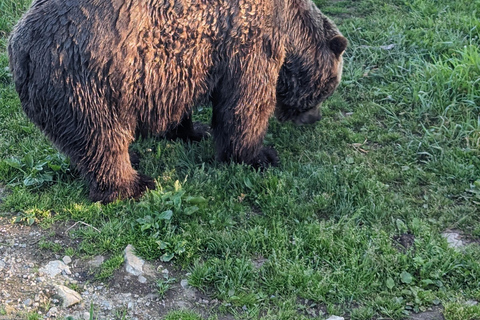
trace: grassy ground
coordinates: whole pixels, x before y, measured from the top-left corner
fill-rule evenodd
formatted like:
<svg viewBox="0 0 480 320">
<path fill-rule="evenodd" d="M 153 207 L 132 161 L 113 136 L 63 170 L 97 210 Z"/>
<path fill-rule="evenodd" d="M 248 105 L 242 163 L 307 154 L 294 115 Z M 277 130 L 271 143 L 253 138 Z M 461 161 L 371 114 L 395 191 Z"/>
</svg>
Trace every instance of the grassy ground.
<svg viewBox="0 0 480 320">
<path fill-rule="evenodd" d="M 87 188 L 68 163 L 24 116 L 7 71 L 6 36 L 27 4 L 27 0 L 0 0 L 0 183 L 12 191 L 0 206 L 2 212 L 18 212 L 21 223 L 39 223 L 47 226 L 60 220 L 81 220 L 101 230 L 98 234 L 85 226 L 69 233 L 82 242 L 74 253 L 79 256 L 105 254 L 112 258 L 106 262 L 105 271 L 117 267 L 121 250 L 130 242 L 144 258 L 169 260 L 180 269 L 191 272 L 189 283 L 222 301 L 222 310 L 242 319 L 310 319 L 312 312 L 341 315 L 355 319 L 400 319 L 433 306 L 442 306 L 445 319 L 480 319 L 480 307 L 464 304 L 468 300 L 480 300 L 480 159 L 480 39 L 480 0 L 393 0 L 323 1 L 318 3 L 324 12 L 333 17 L 350 43 L 345 59 L 343 83 L 323 108 L 323 120 L 314 126 L 298 127 L 271 121 L 266 143 L 275 145 L 282 159 L 282 165 L 261 175 L 242 165 L 215 163 L 212 140 L 196 144 L 149 140 L 138 141 L 132 146 L 142 156 L 141 171 L 157 178 L 158 190 L 150 192 L 138 202 L 124 201 L 104 206 L 87 201 Z M 461 252 L 449 248 L 441 233 L 449 228 L 460 232 L 473 243 Z M 198 119 L 208 119 L 209 109 L 197 111 Z M 171 315 L 169 319 L 182 318 L 180 313 Z"/>
</svg>

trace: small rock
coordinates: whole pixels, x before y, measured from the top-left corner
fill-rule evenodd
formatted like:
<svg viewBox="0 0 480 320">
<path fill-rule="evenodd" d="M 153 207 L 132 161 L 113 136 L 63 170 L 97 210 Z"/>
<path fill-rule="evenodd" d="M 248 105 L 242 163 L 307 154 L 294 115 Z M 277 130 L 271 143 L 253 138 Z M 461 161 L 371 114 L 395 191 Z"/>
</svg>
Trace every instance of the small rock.
<svg viewBox="0 0 480 320">
<path fill-rule="evenodd" d="M 63 302 L 62 307 L 67 308 L 75 304 L 79 303 L 82 299 L 81 295 L 75 291 L 67 287 L 60 285 L 55 286 L 59 295 L 63 300 Z"/>
<path fill-rule="evenodd" d="M 67 256 L 64 256 L 62 260 L 64 263 L 68 265 L 68 264 L 72 262 L 72 261 L 71 257 Z"/>
<path fill-rule="evenodd" d="M 460 248 L 464 246 L 464 244 L 462 240 L 460 238 L 460 234 L 453 232 L 446 232 L 442 233 L 442 235 L 446 239 L 449 246 L 449 247 L 454 248 Z"/>
<path fill-rule="evenodd" d="M 87 264 L 91 266 L 96 268 L 101 266 L 100 265 L 104 262 L 104 259 L 106 259 L 102 256 L 95 256 L 95 257 L 87 262 Z"/>
<path fill-rule="evenodd" d="M 139 276 L 139 275 L 143 274 L 143 266 L 145 262 L 144 260 L 138 257 L 133 253 L 134 249 L 133 245 L 128 244 L 124 251 L 125 266 L 125 270 L 129 273 L 135 276 Z"/>
<path fill-rule="evenodd" d="M 51 308 L 50 308 L 46 315 L 46 316 L 52 318 L 50 317 L 54 317 L 56 316 L 58 312 L 58 308 L 57 307 L 53 307 Z"/>
<path fill-rule="evenodd" d="M 26 299 L 23 303 L 25 306 L 29 306 L 32 305 L 32 300 L 30 299 Z"/>
<path fill-rule="evenodd" d="M 333 315 L 331 316 L 326 320 L 344 320 L 344 318 L 342 317 L 337 316 Z"/>
<path fill-rule="evenodd" d="M 188 280 L 186 279 L 182 279 L 180 283 L 183 289 L 188 289 L 189 287 Z"/>
<path fill-rule="evenodd" d="M 62 261 L 58 260 L 53 260 L 55 261 L 50 261 L 46 266 L 39 269 L 39 272 L 43 273 L 51 277 L 52 278 L 63 272 L 68 273 L 66 274 L 71 274 L 71 272 L 68 266 Z"/>
<path fill-rule="evenodd" d="M 468 300 L 464 303 L 468 306 L 474 306 L 478 305 L 478 302 L 474 300 Z"/>
<path fill-rule="evenodd" d="M 6 264 L 4 261 L 0 260 L 0 271 L 1 271 L 5 268 Z"/>
<path fill-rule="evenodd" d="M 112 306 L 110 302 L 105 300 L 106 301 L 102 301 L 101 303 L 101 307 L 102 306 L 104 310 L 112 310 Z"/>
<path fill-rule="evenodd" d="M 138 281 L 143 284 L 147 282 L 147 280 L 144 276 L 140 275 L 139 277 L 138 275 Z"/>
<path fill-rule="evenodd" d="M 168 277 L 169 271 L 168 269 L 164 269 L 160 272 L 165 276 L 163 277 Z"/>
<path fill-rule="evenodd" d="M 83 314 L 83 318 L 84 320 L 88 320 L 92 319 L 90 317 L 90 312 L 84 312 Z"/>
</svg>

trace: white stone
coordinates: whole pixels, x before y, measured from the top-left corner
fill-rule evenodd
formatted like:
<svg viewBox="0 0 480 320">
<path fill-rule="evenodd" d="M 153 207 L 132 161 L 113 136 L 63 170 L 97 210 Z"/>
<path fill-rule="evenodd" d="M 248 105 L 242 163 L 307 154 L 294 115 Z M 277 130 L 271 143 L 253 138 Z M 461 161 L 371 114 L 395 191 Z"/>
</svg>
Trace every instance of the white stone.
<svg viewBox="0 0 480 320">
<path fill-rule="evenodd" d="M 143 284 L 147 282 L 147 280 L 144 276 L 140 275 L 139 277 L 138 275 L 138 281 Z"/>
<path fill-rule="evenodd" d="M 86 263 L 89 264 L 89 265 L 96 268 L 96 267 L 100 267 L 100 266 L 104 261 L 105 258 L 102 256 L 95 256 L 95 257 Z"/>
<path fill-rule="evenodd" d="M 326 320 L 344 320 L 344 318 L 342 317 L 337 316 L 333 315 L 331 316 Z"/>
<path fill-rule="evenodd" d="M 180 283 L 182 288 L 187 289 L 189 288 L 188 280 L 186 279 L 182 279 Z"/>
<path fill-rule="evenodd" d="M 70 256 L 64 256 L 62 260 L 64 263 L 68 265 L 69 264 L 73 261 L 72 260 Z"/>
<path fill-rule="evenodd" d="M 46 315 L 48 317 L 54 317 L 56 316 L 58 312 L 58 308 L 57 307 L 53 307 L 51 308 L 50 308 Z"/>
<path fill-rule="evenodd" d="M 474 306 L 478 305 L 478 302 L 474 300 L 468 300 L 464 303 L 468 306 Z"/>
<path fill-rule="evenodd" d="M 62 285 L 56 285 L 55 287 L 59 296 L 63 299 L 63 302 L 62 307 L 67 308 L 82 301 L 82 298 L 80 294 L 73 290 L 69 288 Z"/>
<path fill-rule="evenodd" d="M 143 266 L 145 262 L 144 260 L 138 257 L 133 253 L 134 249 L 133 245 L 128 244 L 124 251 L 125 266 L 125 270 L 129 273 L 135 276 L 139 276 L 139 275 L 143 274 Z"/>
<path fill-rule="evenodd" d="M 66 274 L 71 274 L 71 272 L 68 266 L 62 261 L 58 260 L 53 260 L 55 261 L 50 261 L 47 265 L 39 269 L 39 273 L 40 272 L 49 276 L 52 278 L 63 272 L 68 273 Z"/>
<path fill-rule="evenodd" d="M 0 271 L 2 271 L 5 267 L 6 263 L 5 262 L 0 260 Z"/>
<path fill-rule="evenodd" d="M 449 246 L 449 247 L 454 248 L 460 248 L 464 246 L 464 244 L 462 240 L 461 241 L 460 236 L 458 233 L 452 232 L 445 232 L 441 234 L 446 239 Z"/>
</svg>

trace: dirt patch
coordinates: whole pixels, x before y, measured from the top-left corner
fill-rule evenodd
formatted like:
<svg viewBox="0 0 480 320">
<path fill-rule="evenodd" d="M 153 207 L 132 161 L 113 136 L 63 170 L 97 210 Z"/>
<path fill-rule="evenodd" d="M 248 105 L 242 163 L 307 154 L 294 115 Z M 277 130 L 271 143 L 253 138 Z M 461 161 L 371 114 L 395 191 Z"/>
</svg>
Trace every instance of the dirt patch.
<svg viewBox="0 0 480 320">
<path fill-rule="evenodd" d="M 68 226 L 64 224 L 57 224 L 46 230 L 34 225 L 12 224 L 13 216 L 0 216 L 0 319 L 23 319 L 26 314 L 35 312 L 49 318 L 63 319 L 68 316 L 78 319 L 89 319 L 92 312 L 95 319 L 115 319 L 124 318 L 141 320 L 148 319 L 159 319 L 172 310 L 186 309 L 193 310 L 205 317 L 215 313 L 220 301 L 211 298 L 188 285 L 188 275 L 183 272 L 175 271 L 172 265 L 158 262 L 145 263 L 143 278 L 127 273 L 123 267 L 116 271 L 108 281 L 103 282 L 95 280 L 95 272 L 104 257 L 66 259 L 58 253 L 69 247 L 76 248 L 78 244 L 76 240 L 69 237 L 66 233 Z M 65 285 L 81 295 L 83 301 L 68 308 L 62 306 L 62 300 L 56 290 L 56 285 Z M 66 261 L 68 268 L 52 278 L 42 271 L 50 261 Z M 169 278 L 176 280 L 168 284 L 168 289 L 160 293 L 157 283 L 158 279 L 163 279 L 165 272 L 169 272 Z M 56 252 L 45 248 L 45 246 L 62 248 Z M 224 320 L 233 318 L 226 315 L 217 317 Z"/>
<path fill-rule="evenodd" d="M 409 320 L 445 320 L 445 319 L 442 313 L 442 309 L 439 307 L 432 310 L 433 311 L 428 311 L 412 315 L 407 319 Z"/>
<path fill-rule="evenodd" d="M 394 236 L 393 239 L 393 243 L 394 245 L 400 252 L 405 253 L 412 247 L 414 246 L 414 244 L 415 236 L 409 233 L 405 233 L 403 234 L 398 236 Z"/>
</svg>

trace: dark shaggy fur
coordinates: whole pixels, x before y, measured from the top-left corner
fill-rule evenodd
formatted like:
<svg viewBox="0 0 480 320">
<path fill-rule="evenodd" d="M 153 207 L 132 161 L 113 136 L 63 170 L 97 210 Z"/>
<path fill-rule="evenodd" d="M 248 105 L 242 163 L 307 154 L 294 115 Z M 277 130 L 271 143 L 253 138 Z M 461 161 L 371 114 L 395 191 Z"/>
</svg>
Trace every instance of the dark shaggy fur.
<svg viewBox="0 0 480 320">
<path fill-rule="evenodd" d="M 197 140 L 205 136 L 204 127 L 194 127 L 191 118 L 191 110 L 196 105 L 210 101 L 213 106 L 212 126 L 219 161 L 233 160 L 259 167 L 278 164 L 278 158 L 274 149 L 262 146 L 269 118 L 274 112 L 280 120 L 291 120 L 297 123 L 312 123 L 320 118 L 317 106 L 334 91 L 340 80 L 342 65 L 342 54 L 347 44 L 333 23 L 328 19 L 308 0 L 37 0 L 19 22 L 11 35 L 8 50 L 14 80 L 25 113 L 53 142 L 58 148 L 69 156 L 90 183 L 90 196 L 93 201 L 107 202 L 126 197 L 137 198 L 147 189 L 156 187 L 152 179 L 135 171 L 127 149 L 138 132 Z"/>
</svg>

